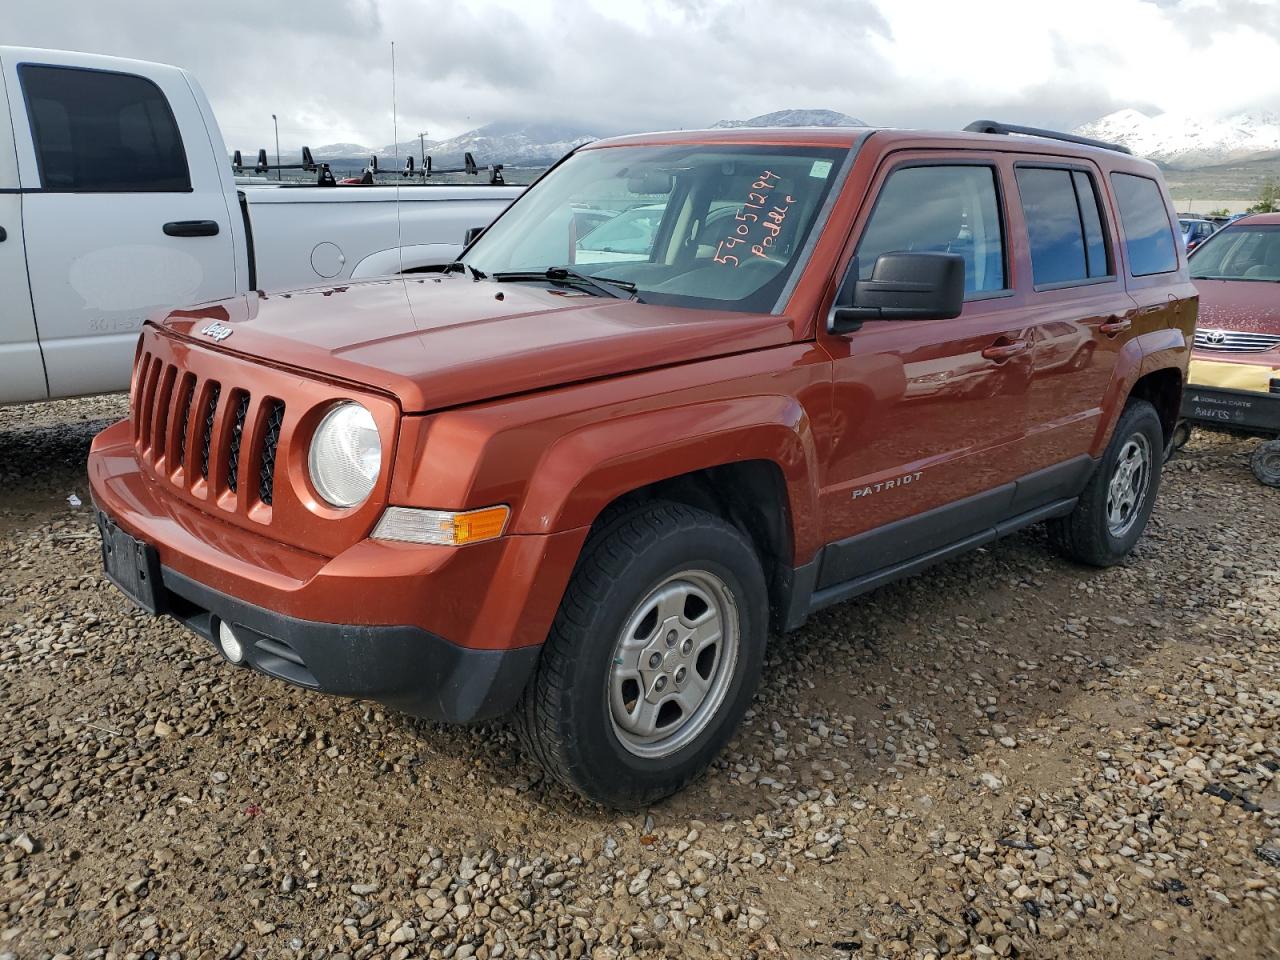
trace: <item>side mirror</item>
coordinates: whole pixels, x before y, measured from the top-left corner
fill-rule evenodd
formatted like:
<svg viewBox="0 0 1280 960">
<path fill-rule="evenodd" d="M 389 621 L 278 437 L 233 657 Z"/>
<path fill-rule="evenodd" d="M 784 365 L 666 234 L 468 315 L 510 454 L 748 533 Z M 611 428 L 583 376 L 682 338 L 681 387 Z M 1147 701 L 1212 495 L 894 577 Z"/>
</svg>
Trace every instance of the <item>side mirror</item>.
<svg viewBox="0 0 1280 960">
<path fill-rule="evenodd" d="M 464 247 L 469 247 L 485 231 L 486 227 L 473 227 L 466 230 L 464 237 Z"/>
<path fill-rule="evenodd" d="M 855 332 L 867 321 L 952 319 L 959 316 L 963 308 L 965 271 L 964 260 L 960 255 L 928 252 L 892 252 L 878 256 L 869 280 L 859 279 L 858 261 L 854 260 L 838 294 L 828 322 L 828 331 L 838 334 Z"/>
</svg>

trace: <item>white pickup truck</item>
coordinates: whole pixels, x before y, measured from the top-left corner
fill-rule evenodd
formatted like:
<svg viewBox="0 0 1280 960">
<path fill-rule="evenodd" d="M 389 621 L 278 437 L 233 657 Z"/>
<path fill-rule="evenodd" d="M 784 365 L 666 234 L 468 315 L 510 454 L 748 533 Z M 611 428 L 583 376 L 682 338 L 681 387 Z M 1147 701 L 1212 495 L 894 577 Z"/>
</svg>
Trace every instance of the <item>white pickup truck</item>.
<svg viewBox="0 0 1280 960">
<path fill-rule="evenodd" d="M 192 75 L 177 67 L 87 54 L 0 46 L 0 404 L 126 390 L 137 335 L 146 316 L 159 309 L 240 295 L 254 289 L 274 291 L 385 275 L 442 264 L 456 257 L 470 228 L 487 226 L 521 191 L 520 187 L 481 184 L 392 186 L 237 186 L 223 138 L 204 93 Z"/>
</svg>

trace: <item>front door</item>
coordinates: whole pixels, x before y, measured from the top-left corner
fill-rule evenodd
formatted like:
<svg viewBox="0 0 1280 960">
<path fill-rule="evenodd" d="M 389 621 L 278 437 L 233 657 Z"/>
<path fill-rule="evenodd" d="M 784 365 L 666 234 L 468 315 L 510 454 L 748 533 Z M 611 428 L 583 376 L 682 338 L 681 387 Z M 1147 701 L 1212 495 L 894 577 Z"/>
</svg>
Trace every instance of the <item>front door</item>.
<svg viewBox="0 0 1280 960">
<path fill-rule="evenodd" d="M 1032 370 L 1033 330 L 1011 280 L 1001 174 L 993 157 L 966 153 L 943 161 L 935 155 L 902 155 L 880 174 L 874 208 L 861 229 L 852 268 L 869 277 L 877 255 L 898 251 L 949 252 L 965 257 L 966 301 L 961 316 L 950 320 L 868 322 L 857 332 L 841 336 L 822 331 L 819 338 L 834 360 L 834 432 L 822 493 L 828 548 L 819 575 L 819 590 L 906 561 L 990 528 L 1008 515 L 1014 496 L 1013 481 L 1023 473 L 1027 389 Z"/>
<path fill-rule="evenodd" d="M 222 177 L 197 102 L 180 70 L 154 67 L 154 78 L 100 69 L 29 62 L 6 62 L 3 66 L 10 108 L 15 118 L 28 117 L 14 127 L 24 207 L 26 250 L 36 323 L 40 332 L 50 397 L 126 389 L 137 336 L 145 317 L 156 310 L 230 295 L 235 292 L 233 237 Z"/>
<path fill-rule="evenodd" d="M 19 189 L 15 149 L 4 91 L 4 77 L 0 72 L 0 404 L 40 399 L 47 395 L 44 369 L 34 321 L 28 284 L 22 221 L 22 195 Z"/>
</svg>

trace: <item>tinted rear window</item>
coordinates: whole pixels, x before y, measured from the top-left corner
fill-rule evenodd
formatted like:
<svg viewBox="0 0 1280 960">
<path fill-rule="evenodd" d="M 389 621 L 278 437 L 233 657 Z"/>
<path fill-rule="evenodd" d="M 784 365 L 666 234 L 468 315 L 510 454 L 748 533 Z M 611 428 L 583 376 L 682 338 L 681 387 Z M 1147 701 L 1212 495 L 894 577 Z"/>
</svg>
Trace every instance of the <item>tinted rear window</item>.
<svg viewBox="0 0 1280 960">
<path fill-rule="evenodd" d="M 1085 240 L 1089 277 L 1098 277 L 1110 275 L 1112 271 L 1110 265 L 1101 204 L 1093 177 L 1084 171 L 1072 171 L 1072 177 L 1076 190 Z"/>
<path fill-rule="evenodd" d="M 1108 276 L 1108 260 L 1096 193 L 1092 179 L 1087 173 L 1065 169 L 1024 167 L 1019 166 L 1016 174 L 1031 250 L 1034 284 L 1040 286 L 1078 282 Z"/>
<path fill-rule="evenodd" d="M 187 163 L 179 131 L 167 100 L 154 82 L 138 76 L 103 71 L 24 64 L 18 69 L 28 109 L 42 185 L 46 190 L 86 192 L 187 192 L 191 187 Z"/>
<path fill-rule="evenodd" d="M 1175 240 L 1164 199 L 1157 183 L 1149 178 L 1129 174 L 1113 173 L 1111 179 L 1119 207 L 1131 275 L 1140 276 L 1169 272 L 1177 269 L 1177 258 Z"/>
</svg>

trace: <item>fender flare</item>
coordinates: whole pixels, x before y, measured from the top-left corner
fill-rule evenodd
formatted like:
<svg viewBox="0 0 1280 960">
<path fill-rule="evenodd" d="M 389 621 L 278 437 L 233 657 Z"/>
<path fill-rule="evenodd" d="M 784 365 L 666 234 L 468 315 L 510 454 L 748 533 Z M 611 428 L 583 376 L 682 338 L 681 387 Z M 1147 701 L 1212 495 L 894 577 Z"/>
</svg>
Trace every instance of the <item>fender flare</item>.
<svg viewBox="0 0 1280 960">
<path fill-rule="evenodd" d="M 793 556 L 803 557 L 817 549 L 820 538 L 817 492 L 820 475 L 813 426 L 803 406 L 793 396 L 760 395 L 715 400 L 645 412 L 591 424 L 560 437 L 545 450 L 525 491 L 512 533 L 544 534 L 590 526 L 610 503 L 633 490 L 700 470 L 750 461 L 770 462 L 780 469 L 789 513 Z"/>
<path fill-rule="evenodd" d="M 1176 329 L 1161 329 L 1142 334 L 1127 341 L 1118 354 L 1110 384 L 1103 401 L 1104 416 L 1100 420 L 1089 453 L 1096 459 L 1101 457 L 1133 387 L 1143 376 L 1162 369 L 1177 369 L 1185 386 L 1185 363 L 1189 352 L 1183 331 Z"/>
</svg>

